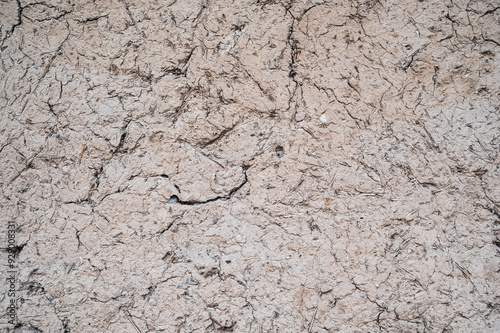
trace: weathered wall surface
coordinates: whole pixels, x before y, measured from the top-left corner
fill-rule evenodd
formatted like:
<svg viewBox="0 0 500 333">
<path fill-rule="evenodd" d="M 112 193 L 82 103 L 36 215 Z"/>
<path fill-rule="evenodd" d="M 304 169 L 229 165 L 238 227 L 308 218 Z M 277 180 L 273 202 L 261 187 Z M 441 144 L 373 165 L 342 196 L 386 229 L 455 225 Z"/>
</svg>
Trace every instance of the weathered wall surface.
<svg viewBox="0 0 500 333">
<path fill-rule="evenodd" d="M 0 327 L 6 332 L 492 332 L 500 330 L 499 246 L 500 242 L 500 71 L 500 10 L 496 1 L 240 1 L 111 1 L 0 1 L 0 132 L 2 280 L 7 276 L 7 222 L 16 223 L 17 325 L 9 325 L 7 284 L 2 284 Z"/>
</svg>

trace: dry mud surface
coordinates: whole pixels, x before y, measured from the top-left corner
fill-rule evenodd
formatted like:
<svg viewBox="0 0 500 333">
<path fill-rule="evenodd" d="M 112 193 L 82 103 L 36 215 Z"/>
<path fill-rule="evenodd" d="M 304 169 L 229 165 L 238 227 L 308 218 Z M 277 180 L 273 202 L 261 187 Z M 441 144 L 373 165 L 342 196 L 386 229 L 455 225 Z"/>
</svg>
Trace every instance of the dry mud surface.
<svg viewBox="0 0 500 333">
<path fill-rule="evenodd" d="M 15 296 L 8 296 L 9 283 L 2 283 L 0 326 L 2 332 L 500 332 L 499 246 L 500 242 L 500 7 L 497 1 L 248 1 L 132 1 L 1 0 L 0 5 L 0 135 L 1 279 L 5 282 L 9 275 L 8 225 L 15 225 L 14 264 Z M 15 322 L 6 312 L 11 301 L 17 304 Z"/>
</svg>

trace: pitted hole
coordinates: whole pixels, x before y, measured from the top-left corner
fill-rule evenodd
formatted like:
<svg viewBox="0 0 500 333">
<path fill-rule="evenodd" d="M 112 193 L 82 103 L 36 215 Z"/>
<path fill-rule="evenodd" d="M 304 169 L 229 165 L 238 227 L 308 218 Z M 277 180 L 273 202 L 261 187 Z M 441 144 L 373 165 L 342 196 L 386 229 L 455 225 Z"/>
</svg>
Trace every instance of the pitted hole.
<svg viewBox="0 0 500 333">
<path fill-rule="evenodd" d="M 275 150 L 276 153 L 279 158 L 283 157 L 285 153 L 283 147 L 281 146 L 277 146 Z"/>
<path fill-rule="evenodd" d="M 179 200 L 178 196 L 174 195 L 172 195 L 169 200 L 168 203 L 178 203 L 179 201 Z"/>
</svg>

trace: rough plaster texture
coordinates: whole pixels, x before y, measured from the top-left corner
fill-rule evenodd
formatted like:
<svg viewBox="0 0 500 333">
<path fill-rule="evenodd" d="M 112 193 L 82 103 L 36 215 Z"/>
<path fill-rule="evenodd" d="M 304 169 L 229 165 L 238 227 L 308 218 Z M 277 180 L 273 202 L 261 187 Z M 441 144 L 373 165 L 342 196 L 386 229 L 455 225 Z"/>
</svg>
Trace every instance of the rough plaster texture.
<svg viewBox="0 0 500 333">
<path fill-rule="evenodd" d="M 499 246 L 500 242 L 500 9 L 498 1 L 428 0 L 334 1 L 132 1 L 0 0 L 0 150 L 1 260 L 3 279 L 7 270 L 7 221 L 16 222 L 17 325 L 8 324 L 6 286 L 2 283 L 0 328 L 5 332 L 500 332 Z"/>
</svg>

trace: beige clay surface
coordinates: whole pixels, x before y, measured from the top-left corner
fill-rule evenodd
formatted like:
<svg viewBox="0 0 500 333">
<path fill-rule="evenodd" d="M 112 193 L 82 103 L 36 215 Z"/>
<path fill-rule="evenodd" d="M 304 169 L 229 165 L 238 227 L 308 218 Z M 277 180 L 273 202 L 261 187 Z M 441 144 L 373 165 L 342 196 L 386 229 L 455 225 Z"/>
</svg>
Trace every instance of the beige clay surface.
<svg viewBox="0 0 500 333">
<path fill-rule="evenodd" d="M 0 2 L 0 204 L 1 278 L 4 283 L 8 273 L 8 223 L 15 223 L 16 324 L 8 323 L 8 283 L 0 284 L 0 332 L 399 332 L 500 332 L 499 243 L 500 239 L 500 3 L 494 0 L 269 1 L 5 0 Z"/>
</svg>

